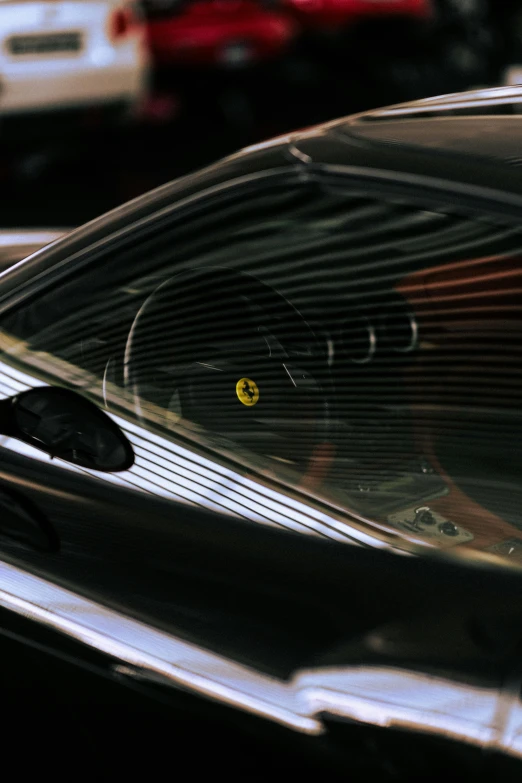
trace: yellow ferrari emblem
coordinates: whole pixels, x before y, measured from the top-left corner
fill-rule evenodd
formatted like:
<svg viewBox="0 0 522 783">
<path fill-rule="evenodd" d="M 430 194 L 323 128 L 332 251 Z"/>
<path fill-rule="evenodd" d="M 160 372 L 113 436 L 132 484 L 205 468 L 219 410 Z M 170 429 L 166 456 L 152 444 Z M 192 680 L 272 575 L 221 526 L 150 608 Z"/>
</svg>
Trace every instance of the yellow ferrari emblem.
<svg viewBox="0 0 522 783">
<path fill-rule="evenodd" d="M 248 378 L 241 378 L 236 385 L 236 394 L 241 403 L 247 406 L 253 406 L 259 401 L 259 390 L 255 382 Z"/>
</svg>

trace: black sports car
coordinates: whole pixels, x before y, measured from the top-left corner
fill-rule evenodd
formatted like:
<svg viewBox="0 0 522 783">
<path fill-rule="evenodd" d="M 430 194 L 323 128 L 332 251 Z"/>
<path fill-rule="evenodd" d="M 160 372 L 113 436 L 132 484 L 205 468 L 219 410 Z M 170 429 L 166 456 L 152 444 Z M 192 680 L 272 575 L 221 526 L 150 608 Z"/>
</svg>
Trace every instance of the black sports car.
<svg viewBox="0 0 522 783">
<path fill-rule="evenodd" d="M 4 704 L 39 715 L 37 737 L 47 742 L 69 730 L 77 754 L 90 747 L 98 764 L 140 752 L 145 760 L 189 763 L 198 774 L 224 773 L 254 779 L 287 772 L 388 780 L 425 779 L 452 771 L 519 777 L 522 746 L 520 632 L 522 612 L 522 295 L 521 91 L 500 89 L 427 100 L 346 118 L 247 149 L 197 174 L 166 185 L 69 234 L 0 274 L 0 600 Z"/>
</svg>

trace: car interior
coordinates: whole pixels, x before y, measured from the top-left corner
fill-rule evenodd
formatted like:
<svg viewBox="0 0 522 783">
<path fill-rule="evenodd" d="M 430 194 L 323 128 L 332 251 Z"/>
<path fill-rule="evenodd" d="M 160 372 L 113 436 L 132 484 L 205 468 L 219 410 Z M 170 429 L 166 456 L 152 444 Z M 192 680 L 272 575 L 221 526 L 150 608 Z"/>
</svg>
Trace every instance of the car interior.
<svg viewBox="0 0 522 783">
<path fill-rule="evenodd" d="M 340 177 L 292 188 L 271 185 L 240 197 L 233 191 L 212 208 L 173 218 L 162 230 L 133 240 L 124 251 L 65 281 L 58 292 L 52 288 L 3 320 L 4 359 L 84 390 L 108 410 L 223 463 L 231 464 L 258 481 L 290 487 L 295 497 L 320 506 L 335 517 L 369 527 L 384 539 L 446 549 L 455 547 L 522 562 L 520 455 L 520 352 L 522 277 L 519 268 L 520 229 L 506 220 L 468 212 L 459 206 L 428 206 L 399 194 L 366 194 Z"/>
</svg>

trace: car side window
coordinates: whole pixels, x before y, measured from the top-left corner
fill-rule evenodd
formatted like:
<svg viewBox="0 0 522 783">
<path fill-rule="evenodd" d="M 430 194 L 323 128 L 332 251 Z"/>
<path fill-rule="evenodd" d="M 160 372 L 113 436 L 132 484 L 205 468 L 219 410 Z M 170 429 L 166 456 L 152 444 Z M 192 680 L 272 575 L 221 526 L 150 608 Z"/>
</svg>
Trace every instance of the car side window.
<svg viewBox="0 0 522 783">
<path fill-rule="evenodd" d="M 443 206 L 428 206 L 414 195 L 374 193 L 345 179 L 330 182 L 266 183 L 247 189 L 239 185 L 210 205 L 204 200 L 188 214 L 175 212 L 155 230 L 128 243 L 127 250 L 72 273 L 59 289 L 51 289 L 3 319 L 1 392 L 7 397 L 21 385 L 56 384 L 78 389 L 109 411 L 127 433 L 137 459 L 130 470 L 107 479 L 224 513 L 341 540 L 401 542 L 446 548 L 461 546 L 494 553 L 522 545 L 520 426 L 520 356 L 522 277 L 520 262 L 521 228 L 507 221 Z"/>
</svg>

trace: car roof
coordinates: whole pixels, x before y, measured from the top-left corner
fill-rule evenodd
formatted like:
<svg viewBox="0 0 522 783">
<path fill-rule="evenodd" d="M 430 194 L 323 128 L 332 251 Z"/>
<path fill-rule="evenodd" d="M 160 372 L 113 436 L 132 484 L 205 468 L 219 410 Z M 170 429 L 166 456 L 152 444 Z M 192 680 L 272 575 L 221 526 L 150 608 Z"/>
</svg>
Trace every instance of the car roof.
<svg viewBox="0 0 522 783">
<path fill-rule="evenodd" d="M 316 163 L 323 162 L 359 166 L 441 179 L 447 182 L 486 188 L 518 196 L 522 195 L 522 88 L 491 88 L 430 98 L 369 111 L 330 122 L 294 136 L 292 142 Z"/>
<path fill-rule="evenodd" d="M 428 152 L 455 153 L 513 165 L 522 165 L 522 88 L 492 88 L 436 97 L 376 110 L 352 117 L 335 125 L 350 135 L 387 144 L 414 146 Z"/>
</svg>

